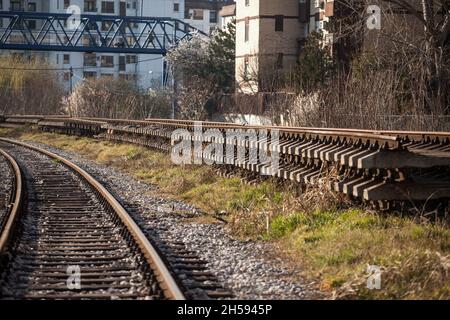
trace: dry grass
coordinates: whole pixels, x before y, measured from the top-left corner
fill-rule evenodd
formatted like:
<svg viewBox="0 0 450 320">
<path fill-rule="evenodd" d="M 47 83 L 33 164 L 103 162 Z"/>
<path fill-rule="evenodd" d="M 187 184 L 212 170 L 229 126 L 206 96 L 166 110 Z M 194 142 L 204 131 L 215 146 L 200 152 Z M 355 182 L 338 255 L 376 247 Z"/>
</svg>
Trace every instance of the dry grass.
<svg viewBox="0 0 450 320">
<path fill-rule="evenodd" d="M 62 149 L 76 152 L 100 163 L 118 168 L 145 182 L 158 185 L 160 195 L 188 201 L 213 216 L 219 215 L 228 221 L 228 228 L 233 235 L 243 238 L 260 239 L 280 244 L 279 256 L 287 256 L 304 277 L 319 279 L 321 289 L 332 297 L 343 299 L 347 298 L 450 299 L 449 269 L 450 233 L 448 228 L 437 224 L 417 223 L 413 218 L 380 215 L 363 208 L 354 208 L 327 188 L 328 178 L 326 174 L 314 188 L 305 189 L 301 195 L 295 185 L 281 187 L 276 180 L 267 180 L 255 185 L 243 184 L 240 177 L 223 178 L 216 175 L 215 168 L 204 166 L 190 166 L 182 167 L 173 165 L 167 155 L 129 144 L 118 144 L 84 138 L 30 132 L 26 133 L 1 129 L 0 135 L 14 134 L 24 140 L 31 140 L 51 145 Z M 367 278 L 367 265 L 380 265 L 382 269 L 382 290 L 368 290 L 365 285 Z M 216 220 L 206 217 L 199 222 L 208 223 Z"/>
</svg>

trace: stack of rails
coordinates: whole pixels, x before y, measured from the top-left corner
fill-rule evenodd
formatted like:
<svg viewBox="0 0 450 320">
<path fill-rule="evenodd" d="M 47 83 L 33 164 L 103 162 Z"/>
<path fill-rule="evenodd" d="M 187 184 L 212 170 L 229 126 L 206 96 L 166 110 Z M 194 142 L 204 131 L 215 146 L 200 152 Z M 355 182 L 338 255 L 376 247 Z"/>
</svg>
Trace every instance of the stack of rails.
<svg viewBox="0 0 450 320">
<path fill-rule="evenodd" d="M 44 131 L 93 136 L 108 140 L 133 143 L 170 152 L 172 145 L 171 137 L 174 130 L 184 129 L 189 131 L 192 142 L 197 141 L 205 145 L 211 142 L 210 138 L 193 134 L 195 124 L 201 124 L 202 132 L 208 129 L 214 129 L 223 134 L 222 142 L 231 146 L 236 151 L 237 147 L 245 148 L 245 161 L 238 161 L 236 153 L 230 158 L 215 159 L 236 167 L 263 174 L 270 174 L 282 179 L 294 181 L 302 185 L 315 184 L 322 178 L 327 177 L 332 167 L 335 173 L 329 182 L 334 190 L 346 194 L 352 198 L 370 202 L 385 208 L 397 202 L 420 202 L 437 200 L 447 206 L 450 198 L 450 132 L 428 132 L 338 129 L 240 125 L 229 123 L 161 119 L 131 120 L 92 118 L 52 118 L 39 119 L 38 126 Z M 276 147 L 263 138 L 255 144 L 246 140 L 226 139 L 226 133 L 252 129 L 258 134 L 262 130 L 270 132 L 275 129 L 279 131 L 279 143 Z M 252 148 L 275 150 L 280 153 L 280 165 L 277 172 L 270 172 L 267 165 L 249 163 L 248 158 Z M 203 154 L 194 154 L 195 157 L 205 158 Z"/>
</svg>

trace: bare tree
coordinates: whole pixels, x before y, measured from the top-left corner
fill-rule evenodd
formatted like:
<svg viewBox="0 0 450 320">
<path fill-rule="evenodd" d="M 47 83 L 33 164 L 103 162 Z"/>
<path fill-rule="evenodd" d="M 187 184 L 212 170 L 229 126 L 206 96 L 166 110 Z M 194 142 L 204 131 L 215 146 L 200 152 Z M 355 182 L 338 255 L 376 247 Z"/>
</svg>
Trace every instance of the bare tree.
<svg viewBox="0 0 450 320">
<path fill-rule="evenodd" d="M 334 3 L 341 8 L 333 24 L 337 43 L 342 43 L 351 39 L 360 50 L 355 53 L 367 51 L 368 47 L 374 52 L 378 65 L 390 66 L 391 68 L 404 69 L 410 76 L 412 82 L 425 81 L 425 91 L 421 92 L 422 88 L 416 87 L 413 95 L 422 94 L 428 113 L 443 112 L 448 112 L 449 97 L 450 55 L 450 0 L 339 0 Z M 369 30 L 366 25 L 367 20 L 372 13 L 366 11 L 370 5 L 378 5 L 381 9 L 381 30 Z"/>
<path fill-rule="evenodd" d="M 169 52 L 167 56 L 167 60 L 173 67 L 174 75 L 180 89 L 176 94 L 176 98 L 179 106 L 177 111 L 178 115 L 184 118 L 201 120 L 205 118 L 217 108 L 218 97 L 225 93 L 233 92 L 235 81 L 234 77 L 235 71 L 234 65 L 235 55 L 235 30 L 234 23 L 229 23 L 226 31 L 222 30 L 216 30 L 213 34 L 211 38 L 206 38 L 199 35 L 194 37 L 188 41 L 184 41 L 178 46 Z"/>
<path fill-rule="evenodd" d="M 445 109 L 448 97 L 449 58 L 450 52 L 450 0 L 423 0 L 417 1 L 395 0 L 383 0 L 383 2 L 395 5 L 414 17 L 423 26 L 425 35 L 425 46 L 424 55 L 427 75 L 428 77 L 428 88 L 431 93 L 431 105 Z"/>
</svg>

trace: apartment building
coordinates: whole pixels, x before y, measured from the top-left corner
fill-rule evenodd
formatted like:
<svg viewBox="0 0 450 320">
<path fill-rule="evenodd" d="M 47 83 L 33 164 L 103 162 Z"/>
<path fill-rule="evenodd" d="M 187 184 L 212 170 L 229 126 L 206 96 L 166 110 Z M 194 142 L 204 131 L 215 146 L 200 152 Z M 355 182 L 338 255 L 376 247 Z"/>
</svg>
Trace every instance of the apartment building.
<svg viewBox="0 0 450 320">
<path fill-rule="evenodd" d="M 144 89 L 163 85 L 165 66 L 162 55 L 135 54 L 86 53 L 72 52 L 27 52 L 47 58 L 49 62 L 62 69 L 73 68 L 73 75 L 71 83 L 69 71 L 61 72 L 60 79 L 67 91 L 71 89 L 69 84 L 75 85 L 89 78 L 102 78 L 123 79 L 134 82 L 138 86 Z M 184 20 L 184 0 L 54 0 L 0 0 L 2 10 L 29 11 L 57 13 L 66 13 L 69 6 L 74 5 L 78 6 L 82 14 L 87 14 L 131 16 L 169 17 Z M 108 25 L 99 25 L 100 30 L 107 30 Z M 136 33 L 140 32 L 138 24 L 136 26 Z M 40 28 L 37 25 L 32 27 Z"/>
<path fill-rule="evenodd" d="M 330 52 L 342 66 L 348 66 L 355 55 L 365 51 L 381 50 L 386 52 L 397 46 L 394 41 L 390 41 L 386 35 L 391 34 L 395 35 L 401 31 L 403 43 L 415 43 L 423 32 L 423 25 L 417 22 L 417 18 L 396 3 L 392 3 L 381 0 L 372 0 L 368 2 L 361 0 L 351 2 L 352 6 L 348 6 L 348 1 L 336 0 L 314 0 L 309 3 L 310 7 L 310 17 L 309 32 L 316 31 L 320 31 L 323 36 L 323 45 L 330 50 Z M 366 27 L 367 21 L 361 20 L 364 15 L 369 19 L 369 14 L 380 14 L 379 21 L 379 27 L 382 31 Z M 422 7 L 421 0 L 408 0 L 408 4 L 420 11 Z M 369 5 L 379 9 L 373 9 L 369 10 Z"/>
<path fill-rule="evenodd" d="M 219 13 L 220 19 L 220 27 L 225 30 L 226 30 L 228 25 L 234 21 L 235 21 L 236 17 L 236 4 L 234 3 L 222 7 Z"/>
<path fill-rule="evenodd" d="M 259 92 L 265 88 L 261 84 L 261 75 L 265 72 L 273 73 L 275 67 L 281 73 L 289 71 L 296 65 L 298 57 L 307 38 L 313 32 L 321 32 L 323 46 L 344 66 L 348 66 L 354 55 L 365 50 L 371 51 L 375 48 L 387 51 L 393 44 L 381 35 L 394 34 L 405 29 L 403 41 L 411 43 L 417 40 L 417 36 L 423 33 L 423 27 L 416 18 L 397 5 L 379 0 L 373 0 L 370 4 L 382 8 L 383 13 L 381 27 L 384 32 L 378 32 L 365 27 L 365 23 L 361 19 L 367 12 L 367 2 L 361 0 L 352 2 L 353 7 L 349 7 L 347 1 L 335 0 L 236 0 L 236 78 L 239 85 L 238 91 L 248 93 Z M 420 0 L 410 0 L 409 3 L 420 10 L 421 6 Z"/>
<path fill-rule="evenodd" d="M 219 13 L 223 7 L 230 4 L 234 4 L 234 0 L 185 0 L 185 12 L 184 21 L 189 24 L 207 34 L 211 34 L 215 28 L 219 28 L 222 27 Z"/>
<path fill-rule="evenodd" d="M 338 0 L 280 0 L 276 1 L 266 0 L 236 0 L 236 78 L 239 85 L 238 91 L 249 93 L 258 92 L 263 88 L 261 83 L 264 72 L 274 73 L 274 71 L 281 74 L 289 71 L 295 67 L 301 50 L 308 36 L 313 32 L 320 32 L 323 37 L 323 46 L 329 48 L 331 54 L 343 59 L 348 59 L 356 48 L 355 41 L 336 41 L 333 31 L 340 26 L 337 18 L 350 15 L 349 8 L 342 2 Z"/>
<path fill-rule="evenodd" d="M 299 43 L 308 36 L 310 16 L 307 10 L 306 0 L 280 0 L 276 1 L 266 0 L 236 0 L 236 76 L 237 82 L 240 86 L 239 90 L 248 93 L 260 91 L 261 84 L 256 77 L 266 72 L 274 72 L 270 68 L 275 68 L 282 72 L 289 71 L 297 62 L 299 50 Z M 253 80 L 248 81 L 249 77 Z"/>
</svg>

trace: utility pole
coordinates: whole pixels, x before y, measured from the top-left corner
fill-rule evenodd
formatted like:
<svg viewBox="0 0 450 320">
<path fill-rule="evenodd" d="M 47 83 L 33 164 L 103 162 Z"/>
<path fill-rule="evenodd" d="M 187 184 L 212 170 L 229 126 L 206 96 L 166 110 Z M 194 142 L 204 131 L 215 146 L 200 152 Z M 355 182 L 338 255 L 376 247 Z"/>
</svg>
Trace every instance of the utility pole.
<svg viewBox="0 0 450 320">
<path fill-rule="evenodd" d="M 177 86 L 175 76 L 175 67 L 173 66 L 171 67 L 172 75 L 172 104 L 171 119 L 175 119 L 176 103 L 176 98 Z"/>
<path fill-rule="evenodd" d="M 69 116 L 72 117 L 72 106 L 70 104 L 71 97 L 70 96 L 72 95 L 73 87 L 73 69 L 71 65 L 70 70 L 69 76 L 70 88 L 69 105 Z"/>
<path fill-rule="evenodd" d="M 70 75 L 69 73 L 70 79 L 70 94 L 72 94 L 73 88 L 73 69 L 71 65 L 70 70 Z"/>
</svg>

